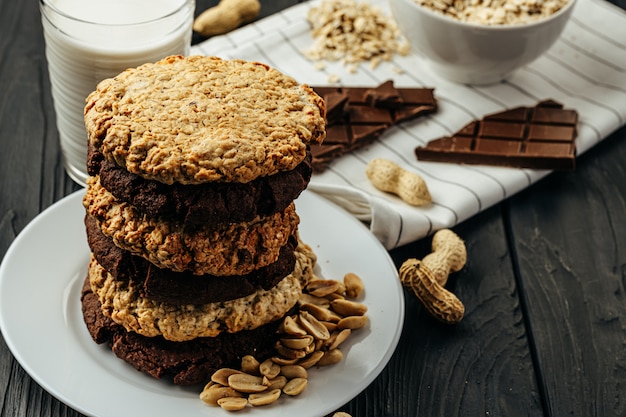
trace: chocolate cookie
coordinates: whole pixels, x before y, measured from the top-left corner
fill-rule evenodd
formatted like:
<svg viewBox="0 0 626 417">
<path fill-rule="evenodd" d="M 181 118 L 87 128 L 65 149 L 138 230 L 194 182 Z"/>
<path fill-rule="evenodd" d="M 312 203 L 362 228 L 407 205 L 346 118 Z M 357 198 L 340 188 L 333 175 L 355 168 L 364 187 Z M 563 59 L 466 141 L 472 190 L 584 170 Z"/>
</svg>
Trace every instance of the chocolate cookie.
<svg viewBox="0 0 626 417">
<path fill-rule="evenodd" d="M 81 295 L 83 316 L 89 332 L 95 342 L 99 344 L 108 343 L 115 355 L 130 364 L 136 369 L 159 379 L 171 380 L 174 384 L 185 385 L 203 384 L 210 380 L 211 375 L 218 369 L 225 367 L 238 367 L 243 356 L 250 354 L 260 358 L 272 356 L 277 338 L 276 333 L 281 320 L 276 321 L 249 331 L 242 331 L 234 334 L 224 333 L 216 337 L 200 338 L 185 342 L 172 342 L 159 337 L 145 337 L 133 332 L 128 332 L 109 318 L 103 315 L 98 297 L 92 292 L 87 279 Z"/>
<path fill-rule="evenodd" d="M 276 262 L 245 275 L 228 276 L 196 275 L 186 272 L 176 272 L 159 268 L 143 258 L 132 254 L 117 247 L 112 240 L 102 233 L 96 221 L 91 216 L 86 216 L 85 221 L 88 243 L 96 261 L 117 280 L 131 280 L 137 283 L 141 296 L 156 301 L 175 305 L 194 304 L 203 304 L 221 301 L 226 301 L 246 296 L 261 288 L 267 290 L 273 287 L 294 269 L 295 261 L 294 250 L 298 240 L 294 237 L 281 249 Z"/>
<path fill-rule="evenodd" d="M 292 170 L 280 172 L 270 176 L 259 177 L 247 183 L 235 183 L 213 182 L 195 185 L 186 185 L 175 183 L 169 186 L 157 181 L 145 179 L 104 158 L 103 154 L 90 145 L 88 155 L 88 173 L 93 176 L 99 175 L 101 184 L 120 201 L 127 202 L 142 212 L 151 216 L 181 222 L 188 229 L 203 225 L 209 226 L 221 223 L 235 223 L 253 220 L 258 215 L 263 216 L 285 210 L 293 200 L 297 198 L 309 183 L 312 171 L 310 151 L 304 160 Z"/>
<path fill-rule="evenodd" d="M 296 231 L 299 221 L 293 202 L 285 211 L 265 216 L 259 216 L 248 222 L 222 224 L 212 227 L 199 227 L 193 230 L 185 230 L 182 224 L 165 221 L 147 216 L 127 203 L 119 201 L 100 184 L 99 177 L 87 177 L 88 188 L 82 202 L 88 214 L 96 219 L 101 230 L 105 235 L 113 239 L 115 245 L 134 254 L 145 258 L 160 268 L 167 268 L 178 272 L 189 271 L 198 275 L 208 274 L 222 276 L 247 274 L 259 268 L 267 266 L 275 262 L 281 249 Z"/>
<path fill-rule="evenodd" d="M 89 142 L 109 159 L 132 173 L 167 184 L 197 184 L 214 181 L 233 182 L 248 182 L 262 176 L 268 176 L 293 169 L 305 159 L 308 145 L 322 142 L 325 136 L 325 102 L 309 87 L 262 63 L 202 56 L 170 56 L 160 61 L 128 69 L 114 78 L 103 80 L 88 97 L 84 112 Z"/>
</svg>

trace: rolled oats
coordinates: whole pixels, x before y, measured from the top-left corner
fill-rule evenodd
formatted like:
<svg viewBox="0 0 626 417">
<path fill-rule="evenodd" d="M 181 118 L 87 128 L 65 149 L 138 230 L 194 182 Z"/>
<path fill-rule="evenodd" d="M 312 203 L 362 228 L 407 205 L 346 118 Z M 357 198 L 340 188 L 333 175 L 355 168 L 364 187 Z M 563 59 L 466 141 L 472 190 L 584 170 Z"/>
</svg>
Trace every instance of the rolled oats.
<svg viewBox="0 0 626 417">
<path fill-rule="evenodd" d="M 303 52 L 306 57 L 314 62 L 325 61 L 342 61 L 351 73 L 355 73 L 359 63 L 368 62 L 373 69 L 382 62 L 391 60 L 394 54 L 407 55 L 410 49 L 408 43 L 401 34 L 394 20 L 380 9 L 365 2 L 358 2 L 354 0 L 325 0 L 317 6 L 310 9 L 307 17 L 314 40 L 313 46 Z"/>
<path fill-rule="evenodd" d="M 514 25 L 534 22 L 545 18 L 555 13 L 565 6 L 569 0 L 412 0 L 417 3 L 433 10 L 461 21 L 487 25 Z"/>
</svg>

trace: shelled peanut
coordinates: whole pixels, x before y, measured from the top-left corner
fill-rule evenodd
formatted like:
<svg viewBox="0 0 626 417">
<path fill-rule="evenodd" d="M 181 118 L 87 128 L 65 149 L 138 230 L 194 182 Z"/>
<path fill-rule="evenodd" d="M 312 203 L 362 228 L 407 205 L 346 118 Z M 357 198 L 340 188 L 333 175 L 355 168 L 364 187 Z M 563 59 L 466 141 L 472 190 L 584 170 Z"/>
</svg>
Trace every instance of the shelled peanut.
<svg viewBox="0 0 626 417">
<path fill-rule="evenodd" d="M 200 395 L 201 400 L 210 405 L 219 406 L 228 411 L 241 410 L 248 406 L 261 406 L 271 404 L 278 400 L 282 395 L 297 396 L 305 390 L 308 382 L 308 369 L 336 364 L 344 358 L 340 347 L 350 336 L 353 331 L 366 326 L 368 322 L 367 307 L 358 301 L 364 291 L 363 281 L 356 274 L 347 273 L 342 281 L 315 277 L 307 283 L 299 300 L 297 313 L 284 318 L 279 328 L 274 356 L 261 360 L 250 355 L 242 357 L 240 369 L 223 368 L 216 371 Z"/>
</svg>

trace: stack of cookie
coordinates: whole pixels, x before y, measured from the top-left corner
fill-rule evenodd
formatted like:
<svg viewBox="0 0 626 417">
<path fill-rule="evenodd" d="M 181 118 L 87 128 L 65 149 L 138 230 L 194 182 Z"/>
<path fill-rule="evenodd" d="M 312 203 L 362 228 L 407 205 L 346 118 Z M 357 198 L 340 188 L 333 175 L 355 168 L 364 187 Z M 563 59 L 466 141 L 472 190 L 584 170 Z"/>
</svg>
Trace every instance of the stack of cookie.
<svg viewBox="0 0 626 417">
<path fill-rule="evenodd" d="M 185 58 L 176 56 L 128 70 L 101 83 L 86 101 L 85 122 L 89 134 L 88 185 L 83 202 L 88 242 L 92 253 L 82 297 L 84 319 L 95 342 L 109 344 L 115 354 L 138 369 L 158 378 L 167 378 L 180 385 L 206 382 L 215 369 L 236 364 L 244 354 L 269 355 L 274 347 L 278 322 L 295 307 L 303 285 L 311 275 L 316 256 L 298 237 L 299 219 L 293 202 L 306 187 L 312 173 L 310 145 L 321 143 L 325 135 L 325 108 L 323 100 L 310 89 L 264 64 L 199 56 Z"/>
</svg>

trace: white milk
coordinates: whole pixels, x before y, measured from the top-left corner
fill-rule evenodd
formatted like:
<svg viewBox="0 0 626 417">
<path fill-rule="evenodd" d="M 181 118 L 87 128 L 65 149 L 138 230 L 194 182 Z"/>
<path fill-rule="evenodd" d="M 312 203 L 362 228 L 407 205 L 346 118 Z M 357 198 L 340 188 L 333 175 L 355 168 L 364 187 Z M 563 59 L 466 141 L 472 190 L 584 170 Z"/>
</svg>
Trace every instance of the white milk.
<svg viewBox="0 0 626 417">
<path fill-rule="evenodd" d="M 94 90 L 98 82 L 116 75 L 127 68 L 158 60 L 169 55 L 185 55 L 189 53 L 195 4 L 195 0 L 40 0 L 43 27 L 46 44 L 46 54 L 61 146 L 68 176 L 84 186 L 86 178 L 87 135 L 84 127 L 83 112 L 87 95 Z"/>
</svg>

